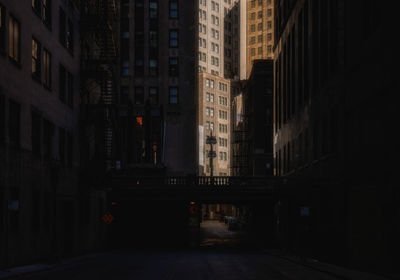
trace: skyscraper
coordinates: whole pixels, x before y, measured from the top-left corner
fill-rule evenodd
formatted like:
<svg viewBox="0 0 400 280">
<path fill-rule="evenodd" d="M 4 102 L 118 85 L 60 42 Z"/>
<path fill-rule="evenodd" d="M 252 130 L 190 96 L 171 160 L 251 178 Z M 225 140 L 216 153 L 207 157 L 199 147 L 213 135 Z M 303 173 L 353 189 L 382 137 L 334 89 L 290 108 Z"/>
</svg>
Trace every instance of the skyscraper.
<svg viewBox="0 0 400 280">
<path fill-rule="evenodd" d="M 240 51 L 239 41 L 240 13 L 239 1 L 227 0 L 217 0 L 215 1 L 199 0 L 197 37 L 198 45 L 198 120 L 198 157 L 199 175 L 211 175 L 211 171 L 208 157 L 209 147 L 206 143 L 206 137 L 212 135 L 216 137 L 217 143 L 215 148 L 216 154 L 214 161 L 214 175 L 230 175 L 230 122 L 231 80 L 238 79 L 239 75 L 240 63 L 239 57 Z"/>
</svg>

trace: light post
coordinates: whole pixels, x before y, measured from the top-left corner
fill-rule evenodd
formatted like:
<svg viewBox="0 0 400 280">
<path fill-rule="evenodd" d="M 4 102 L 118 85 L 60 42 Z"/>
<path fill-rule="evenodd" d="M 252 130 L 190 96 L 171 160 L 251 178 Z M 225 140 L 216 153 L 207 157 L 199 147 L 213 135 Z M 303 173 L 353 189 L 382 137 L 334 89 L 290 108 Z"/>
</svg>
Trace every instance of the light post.
<svg viewBox="0 0 400 280">
<path fill-rule="evenodd" d="M 210 145 L 210 151 L 209 151 L 207 156 L 209 157 L 211 173 L 211 177 L 213 177 L 214 176 L 213 171 L 213 158 L 217 157 L 216 156 L 216 152 L 213 149 L 213 145 L 216 144 L 216 140 L 215 136 L 212 135 L 212 130 L 210 136 L 207 136 L 206 143 Z"/>
</svg>

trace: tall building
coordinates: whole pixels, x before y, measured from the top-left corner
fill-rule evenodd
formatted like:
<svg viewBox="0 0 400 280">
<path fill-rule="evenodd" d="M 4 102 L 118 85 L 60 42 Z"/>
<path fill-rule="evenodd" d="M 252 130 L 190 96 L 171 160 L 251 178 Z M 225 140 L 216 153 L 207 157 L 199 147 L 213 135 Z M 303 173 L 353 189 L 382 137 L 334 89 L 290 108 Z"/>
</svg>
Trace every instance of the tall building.
<svg viewBox="0 0 400 280">
<path fill-rule="evenodd" d="M 196 63 L 194 55 L 196 46 L 194 42 L 196 37 L 193 31 L 195 27 L 195 5 L 181 0 L 162 1 L 152 0 L 122 0 L 120 11 L 120 32 L 117 36 L 120 42 L 120 67 L 119 72 L 120 87 L 117 94 L 118 114 L 117 119 L 118 127 L 115 150 L 115 157 L 121 169 L 131 170 L 137 174 L 160 174 L 177 175 L 194 174 L 196 168 L 195 151 L 196 147 L 195 112 L 195 97 Z"/>
<path fill-rule="evenodd" d="M 34 262 L 55 256 L 62 256 L 82 253 L 95 248 L 104 241 L 104 228 L 98 222 L 90 221 L 91 215 L 99 217 L 104 209 L 104 196 L 100 193 L 89 193 L 88 187 L 79 184 L 80 151 L 79 146 L 79 77 L 80 73 L 79 8 L 74 1 L 17 1 L 1 0 L 0 5 L 0 244 L 0 267 L 13 266 Z"/>
<path fill-rule="evenodd" d="M 327 261 L 357 268 L 385 273 L 397 271 L 399 263 L 396 257 L 400 245 L 397 237 L 400 233 L 399 214 L 399 201 L 400 195 L 397 185 L 397 154 L 393 152 L 397 145 L 394 128 L 397 124 L 395 95 L 391 94 L 398 88 L 396 71 L 398 52 L 398 44 L 392 35 L 397 31 L 396 22 L 397 16 L 394 4 L 387 2 L 383 5 L 374 1 L 350 1 L 336 0 L 326 1 L 310 0 L 282 1 L 275 2 L 275 18 L 276 42 L 274 50 L 274 142 L 275 174 L 285 178 L 287 188 L 292 194 L 291 201 L 281 200 L 277 208 L 280 221 L 278 230 L 282 232 L 282 244 L 290 249 Z"/>
<path fill-rule="evenodd" d="M 230 133 L 231 129 L 230 122 L 230 109 L 232 85 L 230 81 L 239 79 L 240 61 L 240 3 L 236 0 L 217 0 L 213 1 L 201 0 L 198 6 L 198 27 L 197 31 L 198 49 L 198 117 L 197 121 L 198 125 L 198 175 L 210 175 L 209 157 L 208 157 L 209 145 L 206 144 L 206 140 L 211 134 L 216 137 L 217 143 L 215 148 L 216 154 L 214 161 L 214 175 L 230 175 Z"/>
<path fill-rule="evenodd" d="M 274 0 L 246 0 L 246 24 L 247 35 L 246 40 L 246 79 L 250 76 L 254 60 L 261 59 L 273 59 L 274 57 L 273 49 L 274 43 Z"/>
</svg>

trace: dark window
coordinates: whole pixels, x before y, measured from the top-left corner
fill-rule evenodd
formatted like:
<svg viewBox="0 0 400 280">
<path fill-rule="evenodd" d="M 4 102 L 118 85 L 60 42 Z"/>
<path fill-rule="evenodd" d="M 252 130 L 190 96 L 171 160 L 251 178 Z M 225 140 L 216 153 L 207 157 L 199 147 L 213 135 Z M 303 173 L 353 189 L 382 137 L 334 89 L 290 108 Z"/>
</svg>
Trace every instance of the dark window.
<svg viewBox="0 0 400 280">
<path fill-rule="evenodd" d="M 4 7 L 0 5 L 0 52 L 4 52 L 5 50 L 5 40 L 6 36 L 5 17 L 5 9 Z"/>
<path fill-rule="evenodd" d="M 178 57 L 170 57 L 169 60 L 169 76 L 175 77 L 179 76 L 179 62 Z"/>
<path fill-rule="evenodd" d="M 43 55 L 43 73 L 44 71 L 43 83 L 47 88 L 51 88 L 52 77 L 51 76 L 51 56 L 50 52 L 45 49 L 44 48 Z"/>
<path fill-rule="evenodd" d="M 170 30 L 169 33 L 169 47 L 174 48 L 178 47 L 179 39 L 179 35 L 178 30 Z"/>
<path fill-rule="evenodd" d="M 74 52 L 74 41 L 73 26 L 72 22 L 69 20 L 68 19 L 68 23 L 67 28 L 68 26 L 67 33 L 67 37 L 66 46 L 67 48 L 70 52 L 72 55 Z"/>
<path fill-rule="evenodd" d="M 66 15 L 63 9 L 61 8 L 60 7 L 59 14 L 59 37 L 60 43 L 64 46 L 66 46 L 66 37 L 67 33 L 66 26 Z"/>
<path fill-rule="evenodd" d="M 41 10 L 42 0 L 32 0 L 32 7 L 35 12 L 40 16 L 41 16 Z"/>
<path fill-rule="evenodd" d="M 129 87 L 124 86 L 122 87 L 121 88 L 121 92 L 120 103 L 122 104 L 126 104 L 124 105 L 128 104 L 129 100 Z"/>
<path fill-rule="evenodd" d="M 178 104 L 179 100 L 178 92 L 178 88 L 176 87 L 170 87 L 169 90 L 169 104 Z"/>
<path fill-rule="evenodd" d="M 40 157 L 41 155 L 41 117 L 39 113 L 32 111 L 31 115 L 32 119 L 31 128 L 31 133 L 32 151 L 33 155 Z"/>
<path fill-rule="evenodd" d="M 46 120 L 43 120 L 43 157 L 46 159 L 51 159 L 53 156 L 53 147 L 54 129 L 54 125 L 50 122 Z"/>
<path fill-rule="evenodd" d="M 59 130 L 59 155 L 60 163 L 63 165 L 65 165 L 65 144 L 66 134 L 65 129 L 60 127 Z"/>
<path fill-rule="evenodd" d="M 9 202 L 10 202 L 17 208 L 14 210 L 10 210 L 9 213 L 9 222 L 10 228 L 13 232 L 14 231 L 18 230 L 19 226 L 19 208 L 21 207 L 20 202 L 20 188 L 15 186 L 10 188 Z"/>
<path fill-rule="evenodd" d="M 150 87 L 149 90 L 149 98 L 150 104 L 154 105 L 158 104 L 158 88 L 154 87 Z"/>
<path fill-rule="evenodd" d="M 21 146 L 20 145 L 20 104 L 17 103 L 11 100 L 10 99 L 9 106 L 9 137 L 10 145 L 17 147 Z"/>
<path fill-rule="evenodd" d="M 68 167 L 72 167 L 73 162 L 73 136 L 71 132 L 67 133 L 67 165 Z"/>
<path fill-rule="evenodd" d="M 152 19 L 157 19 L 158 15 L 158 4 L 157 0 L 150 0 L 149 5 L 149 18 Z"/>
<path fill-rule="evenodd" d="M 51 0 L 42 0 L 43 6 L 43 13 L 42 18 L 43 16 L 43 21 L 47 27 L 51 28 Z"/>
<path fill-rule="evenodd" d="M 9 57 L 16 62 L 20 63 L 20 25 L 19 23 L 14 17 L 10 16 L 9 21 Z"/>
<path fill-rule="evenodd" d="M 3 143 L 5 140 L 5 99 L 4 95 L 0 92 L 0 143 Z M 1 88 L 0 90 L 1 92 Z"/>
<path fill-rule="evenodd" d="M 73 75 L 69 72 L 67 72 L 67 96 L 68 106 L 71 108 L 75 107 L 74 106 L 74 87 L 73 89 L 74 83 L 74 79 Z"/>
<path fill-rule="evenodd" d="M 158 73 L 158 60 L 156 59 L 150 59 L 149 64 L 149 75 L 152 76 L 156 76 Z"/>
<path fill-rule="evenodd" d="M 63 65 L 60 64 L 59 67 L 59 96 L 60 100 L 64 103 L 66 102 L 66 71 Z"/>
<path fill-rule="evenodd" d="M 136 105 L 140 105 L 144 103 L 144 91 L 143 87 L 135 87 L 135 103 Z"/>
<path fill-rule="evenodd" d="M 32 75 L 36 80 L 40 81 L 41 79 L 41 45 L 36 39 L 32 39 Z"/>
<path fill-rule="evenodd" d="M 169 7 L 169 18 L 172 19 L 177 19 L 179 14 L 178 0 L 170 0 Z"/>
</svg>

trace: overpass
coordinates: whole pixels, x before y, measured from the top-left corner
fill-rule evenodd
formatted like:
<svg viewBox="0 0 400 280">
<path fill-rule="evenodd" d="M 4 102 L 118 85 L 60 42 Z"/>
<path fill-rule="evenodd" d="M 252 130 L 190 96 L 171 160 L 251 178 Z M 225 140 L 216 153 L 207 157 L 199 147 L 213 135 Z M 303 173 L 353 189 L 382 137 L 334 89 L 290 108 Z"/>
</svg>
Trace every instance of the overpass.
<svg viewBox="0 0 400 280">
<path fill-rule="evenodd" d="M 241 177 L 219 176 L 218 177 L 200 176 L 143 177 L 122 175 L 108 176 L 105 183 L 109 198 L 114 200 L 125 201 L 129 200 L 133 201 L 142 200 L 173 200 L 200 201 L 226 203 L 268 200 L 276 198 L 280 179 L 272 176 L 268 177 Z"/>
</svg>

